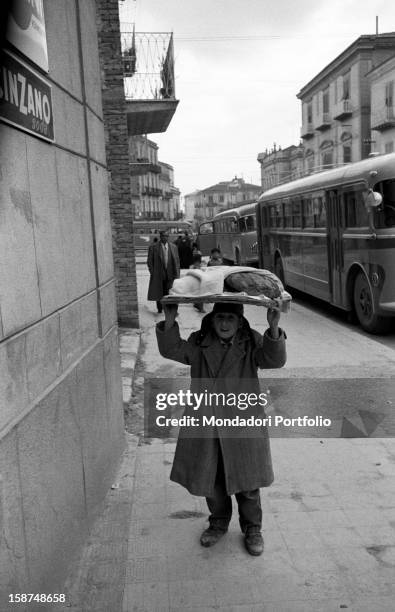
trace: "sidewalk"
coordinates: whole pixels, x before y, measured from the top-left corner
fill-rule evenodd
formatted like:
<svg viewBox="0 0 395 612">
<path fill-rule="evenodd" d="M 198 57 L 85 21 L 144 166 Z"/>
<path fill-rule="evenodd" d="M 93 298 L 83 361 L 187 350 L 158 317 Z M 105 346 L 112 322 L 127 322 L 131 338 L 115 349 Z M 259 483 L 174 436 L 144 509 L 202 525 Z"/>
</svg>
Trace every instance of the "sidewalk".
<svg viewBox="0 0 395 612">
<path fill-rule="evenodd" d="M 345 609 L 357 612 L 392 612 L 395 593 L 395 443 L 390 439 L 272 439 L 272 450 L 276 481 L 272 486 L 261 491 L 265 547 L 263 557 L 250 557 L 245 550 L 235 513 L 229 532 L 215 547 L 208 549 L 200 547 L 199 536 L 207 525 L 207 510 L 204 498 L 191 497 L 182 487 L 171 482 L 169 477 L 175 445 L 174 440 L 152 440 L 144 438 L 137 432 L 127 435 L 127 449 L 113 489 L 108 494 L 103 514 L 96 523 L 70 590 L 70 603 L 67 608 L 85 612 L 176 612 L 187 611 L 332 612 Z M 145 305 L 141 310 L 143 352 L 134 382 L 140 394 L 142 375 L 149 374 L 181 376 L 188 371 L 183 365 L 166 362 L 158 356 L 154 334 L 155 317 Z M 138 336 L 129 330 L 121 333 L 121 351 L 124 376 L 125 401 L 128 401 Z M 199 315 L 191 311 L 188 317 L 179 316 L 184 325 L 183 336 L 196 327 Z M 133 409 L 142 410 L 136 394 L 132 399 Z M 298 363 L 290 352 L 290 373 Z M 383 364 L 391 355 L 389 349 L 382 350 Z M 311 356 L 311 367 L 317 363 Z M 328 369 L 336 367 L 328 362 Z"/>
</svg>

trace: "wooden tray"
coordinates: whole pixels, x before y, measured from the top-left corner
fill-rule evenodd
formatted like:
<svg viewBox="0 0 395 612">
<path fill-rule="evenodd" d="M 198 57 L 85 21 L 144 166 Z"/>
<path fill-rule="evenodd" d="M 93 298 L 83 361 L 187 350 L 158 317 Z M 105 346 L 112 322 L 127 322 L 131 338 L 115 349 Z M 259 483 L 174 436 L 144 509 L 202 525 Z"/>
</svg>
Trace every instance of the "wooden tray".
<svg viewBox="0 0 395 612">
<path fill-rule="evenodd" d="M 274 307 L 280 309 L 280 311 L 285 313 L 290 312 L 292 296 L 287 292 L 283 292 L 280 298 L 271 299 L 264 295 L 256 296 L 249 295 L 244 292 L 237 293 L 235 292 L 224 292 L 220 294 L 211 294 L 195 296 L 187 295 L 170 295 L 164 296 L 161 300 L 161 304 L 190 304 L 213 303 L 227 303 L 231 302 L 265 307 L 270 308 Z"/>
</svg>

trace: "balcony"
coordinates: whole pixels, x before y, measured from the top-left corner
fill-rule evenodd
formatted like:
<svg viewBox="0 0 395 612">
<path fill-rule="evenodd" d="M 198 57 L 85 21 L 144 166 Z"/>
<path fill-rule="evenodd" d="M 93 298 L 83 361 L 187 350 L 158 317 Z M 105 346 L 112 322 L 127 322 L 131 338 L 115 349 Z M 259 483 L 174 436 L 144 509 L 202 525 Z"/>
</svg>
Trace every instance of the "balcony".
<svg viewBox="0 0 395 612">
<path fill-rule="evenodd" d="M 301 138 L 306 139 L 306 140 L 313 137 L 315 132 L 313 126 L 312 122 L 307 122 L 309 123 L 304 124 L 301 129 Z"/>
<path fill-rule="evenodd" d="M 175 95 L 173 33 L 153 32 L 123 32 L 121 34 L 121 44 L 123 60 L 124 84 L 128 129 L 129 135 L 158 133 L 166 131 L 178 105 Z"/>
<path fill-rule="evenodd" d="M 138 158 L 129 162 L 130 174 L 131 176 L 135 176 L 144 175 L 148 173 L 161 174 L 161 168 L 159 165 L 152 162 L 147 158 Z"/>
<path fill-rule="evenodd" d="M 380 132 L 395 127 L 395 112 L 393 106 L 389 107 L 385 107 L 383 111 L 375 113 L 372 118 L 371 125 L 372 125 L 371 129 Z"/>
<path fill-rule="evenodd" d="M 334 119 L 338 121 L 342 121 L 342 120 L 351 116 L 353 111 L 352 108 L 351 101 L 349 100 L 342 100 L 341 102 L 337 107 L 334 115 Z"/>
<path fill-rule="evenodd" d="M 316 130 L 320 131 L 324 131 L 330 128 L 331 126 L 331 121 L 329 113 L 322 113 L 320 117 L 319 117 L 317 121 Z"/>
<path fill-rule="evenodd" d="M 158 197 L 162 196 L 162 190 L 158 188 L 146 186 L 147 187 L 143 187 L 142 191 L 142 195 L 146 195 L 156 197 Z"/>
</svg>

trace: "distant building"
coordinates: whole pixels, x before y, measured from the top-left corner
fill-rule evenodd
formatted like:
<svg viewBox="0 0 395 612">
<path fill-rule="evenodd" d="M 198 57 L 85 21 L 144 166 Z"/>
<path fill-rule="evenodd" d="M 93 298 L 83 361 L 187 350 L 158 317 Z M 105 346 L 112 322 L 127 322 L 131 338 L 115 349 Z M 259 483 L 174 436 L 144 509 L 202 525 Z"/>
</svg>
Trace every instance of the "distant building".
<svg viewBox="0 0 395 612">
<path fill-rule="evenodd" d="M 389 153 L 394 151 L 395 135 L 394 85 L 395 79 L 395 57 L 392 57 L 376 67 L 372 69 L 368 75 L 371 85 L 371 132 L 372 150 L 382 153 Z"/>
<path fill-rule="evenodd" d="M 180 208 L 180 191 L 174 184 L 174 168 L 169 164 L 159 161 L 159 164 L 161 168 L 161 173 L 159 176 L 159 187 L 161 191 L 161 206 L 164 213 L 164 218 L 170 220 L 178 220 L 182 215 Z"/>
<path fill-rule="evenodd" d="M 296 146 L 292 145 L 284 149 L 278 148 L 274 145 L 273 149 L 269 151 L 267 150 L 263 153 L 259 153 L 257 159 L 261 166 L 261 184 L 264 191 L 282 183 L 290 181 L 302 176 L 304 171 L 303 167 L 304 159 L 304 149 L 303 145 Z"/>
<path fill-rule="evenodd" d="M 197 196 L 200 192 L 197 190 L 193 192 L 184 196 L 184 202 L 185 220 L 193 222 L 195 218 L 195 207 L 197 200 Z"/>
<path fill-rule="evenodd" d="M 185 196 L 188 208 L 188 213 L 193 207 L 194 211 L 194 219 L 196 223 L 200 223 L 207 219 L 211 218 L 220 211 L 253 201 L 259 196 L 262 191 L 261 186 L 247 183 L 241 178 L 235 177 L 233 180 L 220 182 L 212 186 Z"/>
<path fill-rule="evenodd" d="M 174 186 L 174 170 L 171 165 L 158 160 L 158 145 L 144 136 L 129 136 L 129 144 L 130 174 L 132 198 L 132 204 L 135 219 L 145 220 L 154 219 L 174 220 L 180 217 L 180 190 Z"/>
<path fill-rule="evenodd" d="M 373 69 L 395 55 L 395 32 L 376 35 L 362 35 L 355 41 L 301 89 L 297 96 L 302 101 L 302 122 L 301 135 L 304 145 L 304 169 L 308 172 L 316 171 L 346 163 L 357 161 L 368 156 L 371 151 L 371 144 L 370 86 L 368 74 Z M 377 73 L 372 77 L 375 82 L 380 78 Z"/>
</svg>

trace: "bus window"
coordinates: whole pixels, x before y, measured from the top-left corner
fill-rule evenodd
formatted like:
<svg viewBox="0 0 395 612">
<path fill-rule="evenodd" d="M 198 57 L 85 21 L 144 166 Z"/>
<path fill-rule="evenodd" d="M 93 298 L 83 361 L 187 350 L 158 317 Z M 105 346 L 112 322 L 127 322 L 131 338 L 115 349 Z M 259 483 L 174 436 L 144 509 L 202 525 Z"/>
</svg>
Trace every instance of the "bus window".
<svg viewBox="0 0 395 612">
<path fill-rule="evenodd" d="M 213 233 L 213 224 L 210 222 L 202 224 L 201 224 L 199 228 L 199 234 L 209 234 Z"/>
<path fill-rule="evenodd" d="M 239 231 L 242 233 L 246 232 L 246 219 L 245 217 L 241 217 L 240 219 L 239 217 L 238 223 Z"/>
<path fill-rule="evenodd" d="M 395 227 L 395 180 L 387 180 L 375 185 L 374 190 L 380 192 L 383 197 L 383 203 L 374 213 L 375 224 L 376 228 Z"/>
<path fill-rule="evenodd" d="M 326 214 L 326 209 L 325 204 L 322 197 L 314 197 L 313 200 L 314 225 L 315 228 L 322 228 L 326 227 L 326 221 L 327 223 Z"/>
<path fill-rule="evenodd" d="M 246 230 L 244 230 L 248 232 L 253 231 L 256 229 L 256 220 L 254 215 L 250 215 L 246 217 L 245 218 L 245 222 Z"/>
<path fill-rule="evenodd" d="M 298 200 L 293 200 L 292 205 L 293 227 L 297 228 L 301 228 L 302 226 L 301 206 L 301 202 L 298 198 Z"/>
<path fill-rule="evenodd" d="M 357 227 L 369 227 L 368 213 L 362 198 L 362 188 L 358 189 L 354 189 L 344 194 L 344 206 L 346 227 L 352 228 Z"/>
<path fill-rule="evenodd" d="M 305 198 L 301 201 L 303 201 L 303 227 L 310 228 L 314 227 L 314 222 L 313 203 L 311 198 Z"/>
<path fill-rule="evenodd" d="M 285 202 L 284 203 L 284 227 L 288 227 L 286 228 L 292 227 L 292 203 L 289 201 Z"/>
<path fill-rule="evenodd" d="M 278 207 L 275 205 L 271 205 L 269 208 L 269 223 L 270 227 L 279 227 L 279 224 L 281 221 Z"/>
</svg>

